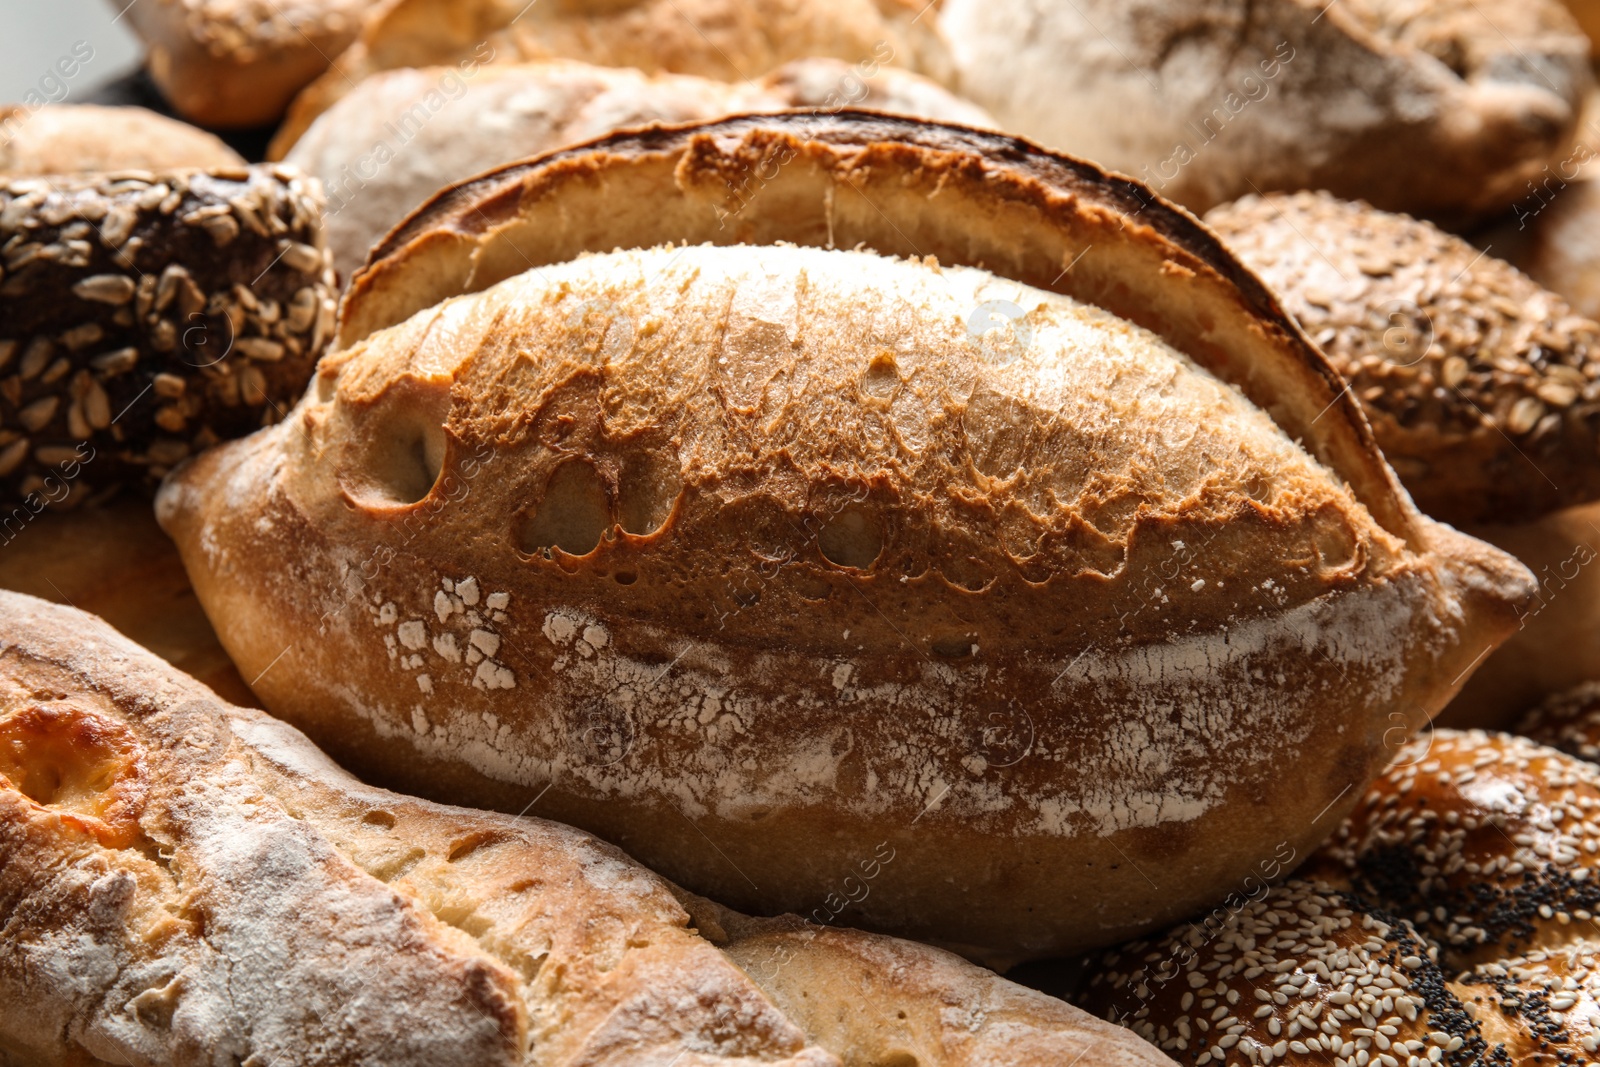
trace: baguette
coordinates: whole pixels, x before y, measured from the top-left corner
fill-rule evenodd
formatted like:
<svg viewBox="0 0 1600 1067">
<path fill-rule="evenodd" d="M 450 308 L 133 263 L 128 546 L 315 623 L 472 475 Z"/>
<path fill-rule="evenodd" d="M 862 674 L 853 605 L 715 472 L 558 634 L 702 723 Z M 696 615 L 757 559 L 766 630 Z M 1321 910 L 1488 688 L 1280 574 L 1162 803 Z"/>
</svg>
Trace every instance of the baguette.
<svg viewBox="0 0 1600 1067">
<path fill-rule="evenodd" d="M 263 701 L 365 776 L 513 812 L 543 788 L 548 812 L 614 841 L 694 891 L 763 914 L 809 907 L 884 840 L 897 854 L 856 912 L 862 925 L 933 940 L 997 961 L 1060 953 L 1164 922 L 1222 894 L 1281 840 L 1307 851 L 1381 763 L 1395 722 L 1426 719 L 1512 623 L 1531 580 L 1510 558 L 1421 518 L 1399 489 L 1338 378 L 1256 280 L 1187 215 L 1092 166 L 992 134 L 849 111 L 837 117 L 779 114 L 627 134 L 492 173 L 448 190 L 386 237 L 344 297 L 339 347 L 283 427 L 204 454 L 166 482 L 157 508 L 223 641 Z"/>
<path fill-rule="evenodd" d="M 868 1063 L 1171 1066 L 1133 1035 L 929 947 L 791 920 L 750 920 L 688 895 L 586 834 L 546 821 L 450 808 L 364 786 L 332 765 L 303 735 L 261 713 L 231 706 L 89 615 L 0 592 L 0 915 L 0 1062 L 19 1064 L 158 1063 L 182 1067 L 220 1062 L 388 1067 L 772 1064 L 805 1067 Z"/>
</svg>

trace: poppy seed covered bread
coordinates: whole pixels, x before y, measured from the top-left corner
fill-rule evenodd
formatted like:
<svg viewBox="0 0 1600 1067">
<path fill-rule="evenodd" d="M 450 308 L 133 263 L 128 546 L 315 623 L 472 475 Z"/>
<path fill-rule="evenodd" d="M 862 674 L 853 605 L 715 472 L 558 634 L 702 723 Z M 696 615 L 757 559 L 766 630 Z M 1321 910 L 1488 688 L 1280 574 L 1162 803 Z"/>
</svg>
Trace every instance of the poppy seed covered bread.
<svg viewBox="0 0 1600 1067">
<path fill-rule="evenodd" d="M 883 842 L 894 851 L 852 920 L 1011 959 L 1103 943 L 1205 904 L 1285 839 L 1308 849 L 1384 759 L 1384 731 L 1437 709 L 1531 590 L 1514 561 L 1420 517 L 1398 491 L 1337 380 L 1260 286 L 1188 217 L 1089 166 L 988 134 L 857 114 L 835 119 L 769 115 L 616 137 L 458 185 L 391 234 L 354 281 L 341 315 L 341 344 L 290 421 L 247 442 L 208 453 L 168 480 L 157 507 L 224 642 L 264 701 L 367 775 L 510 811 L 541 795 L 542 810 L 622 844 L 696 891 L 757 911 L 808 911 Z"/>
<path fill-rule="evenodd" d="M 775 1064 L 822 1067 L 861 1062 L 941 1065 L 1089 1063 L 1159 1067 L 1170 1062 L 1130 1034 L 930 947 L 795 920 L 753 920 L 684 893 L 589 835 L 549 822 L 450 808 L 364 786 L 333 765 L 299 733 L 264 714 L 231 706 L 87 614 L 0 592 L 0 889 L 8 930 L 0 949 L 0 1061 L 35 1065 L 86 1062 L 212 1064 L 219 1055 L 311 1065 L 426 1065 Z"/>
<path fill-rule="evenodd" d="M 1205 219 L 1240 257 L 1276 289 L 1296 318 L 1346 378 L 1371 421 L 1379 444 L 1423 512 L 1452 523 L 1527 521 L 1552 510 L 1600 498 L 1600 326 L 1507 264 L 1426 222 L 1315 192 L 1245 198 L 1209 212 Z"/>
<path fill-rule="evenodd" d="M 1558 0 L 1265 0 L 1077 0 L 1063 5 L 1037 0 L 945 0 L 937 10 L 958 73 L 953 87 L 990 110 L 1005 128 L 1141 178 L 1159 192 L 1199 212 L 1252 192 L 1320 188 L 1390 210 L 1457 220 L 1493 214 L 1525 195 L 1572 142 L 1589 86 L 1588 43 Z"/>
</svg>

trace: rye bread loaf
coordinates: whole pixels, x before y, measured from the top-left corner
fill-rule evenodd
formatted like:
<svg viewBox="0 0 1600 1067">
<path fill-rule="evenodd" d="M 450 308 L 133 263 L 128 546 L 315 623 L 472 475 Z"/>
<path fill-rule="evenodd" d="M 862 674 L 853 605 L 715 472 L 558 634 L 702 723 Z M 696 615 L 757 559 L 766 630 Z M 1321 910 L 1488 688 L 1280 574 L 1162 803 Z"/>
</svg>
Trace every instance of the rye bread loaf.
<svg viewBox="0 0 1600 1067">
<path fill-rule="evenodd" d="M 320 191 L 292 167 L 254 167 L 0 179 L 0 452 L 0 503 L 32 510 L 122 484 L 150 484 L 192 452 L 275 421 L 305 386 L 330 331 L 336 289 L 323 238 Z"/>
<path fill-rule="evenodd" d="M 60 104 L 36 108 L 0 108 L 0 176 L 21 177 L 89 172 L 243 167 L 245 160 L 214 135 L 140 107 Z"/>
<path fill-rule="evenodd" d="M 1007 959 L 1061 952 L 1160 924 L 1222 894 L 1280 840 L 1308 850 L 1383 763 L 1396 721 L 1425 721 L 1504 632 L 1532 587 L 1520 565 L 1419 515 L 1398 488 L 1341 381 L 1258 282 L 1199 225 L 1132 182 L 1002 136 L 860 113 L 762 116 L 618 136 L 457 185 L 392 232 L 346 292 L 339 339 L 302 404 L 281 427 L 206 454 L 167 481 L 158 506 L 221 638 L 263 700 L 365 775 L 513 812 L 543 790 L 543 811 L 611 838 L 695 891 L 764 913 L 806 908 L 886 840 L 897 856 L 854 912 L 859 922 Z"/>
<path fill-rule="evenodd" d="M 278 134 L 280 144 L 297 141 L 314 119 L 365 78 L 379 71 L 455 64 L 463 71 L 476 70 L 481 63 L 569 58 L 609 67 L 636 68 L 644 72 L 689 74 L 729 82 L 756 81 L 789 61 L 812 57 L 838 58 L 869 75 L 887 63 L 948 81 L 948 56 L 927 0 L 578 0 L 533 4 L 511 0 L 394 0 L 371 14 L 354 45 L 296 99 Z"/>
<path fill-rule="evenodd" d="M 266 125 L 279 119 L 295 94 L 329 67 L 330 58 L 339 55 L 354 38 L 364 16 L 390 0 L 147 0 L 119 3 L 120 15 L 145 43 L 149 74 L 176 110 L 190 120 L 209 127 L 236 128 Z"/>
<path fill-rule="evenodd" d="M 367 787 L 336 768 L 297 731 L 261 713 L 232 706 L 87 614 L 0 592 L 0 997 L 0 1062 L 13 1065 L 287 1063 L 305 1066 L 686 1065 L 1001 1064 L 1171 1065 L 1132 1034 L 926 946 L 790 920 L 751 920 L 690 896 L 588 835 L 550 822 L 451 808 Z"/>
<path fill-rule="evenodd" d="M 990 110 L 1005 128 L 1136 176 L 1197 212 L 1248 193 L 1312 188 L 1396 211 L 1452 219 L 1484 216 L 1511 205 L 1572 140 L 1589 85 L 1588 44 L 1558 0 L 1266 0 L 1081 0 L 1059 5 L 1030 0 L 944 0 L 939 17 L 959 73 L 954 87 Z"/>
<path fill-rule="evenodd" d="M 758 82 L 729 82 L 687 75 L 657 74 L 564 61 L 491 65 L 465 78 L 454 68 L 404 69 L 377 73 L 358 84 L 289 148 L 283 136 L 272 147 L 293 165 L 322 180 L 329 203 L 326 222 L 335 268 L 348 279 L 383 235 L 441 188 L 498 166 L 608 134 L 620 128 L 798 108 L 837 111 L 850 104 L 979 126 L 993 124 L 985 113 L 920 76 L 887 67 L 866 75 L 840 60 L 808 59 L 791 62 Z"/>
</svg>

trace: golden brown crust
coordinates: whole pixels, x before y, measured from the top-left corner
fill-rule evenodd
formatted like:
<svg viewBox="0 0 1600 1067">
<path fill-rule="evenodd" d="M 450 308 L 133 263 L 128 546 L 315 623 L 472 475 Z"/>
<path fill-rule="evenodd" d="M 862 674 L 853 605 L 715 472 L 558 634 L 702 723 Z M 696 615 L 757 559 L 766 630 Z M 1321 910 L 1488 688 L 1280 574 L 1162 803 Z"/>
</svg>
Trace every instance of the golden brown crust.
<svg viewBox="0 0 1600 1067">
<path fill-rule="evenodd" d="M 197 169 L 242 167 L 246 161 L 214 135 L 139 107 L 107 107 L 92 105 L 47 105 L 36 109 L 0 107 L 0 176 L 21 177 L 100 171 Z"/>
<path fill-rule="evenodd" d="M 1319 188 L 1393 210 L 1458 221 L 1494 213 L 1512 204 L 1571 143 L 1591 81 L 1585 41 L 1556 0 L 1356 0 L 1329 5 L 1318 0 L 1205 0 L 1091 0 L 1059 6 L 1024 0 L 948 0 L 940 17 L 959 72 L 955 86 L 995 114 L 1004 127 L 1141 178 L 1162 194 L 1199 211 L 1252 192 Z"/>
<path fill-rule="evenodd" d="M 127 23 L 145 41 L 149 73 L 176 110 L 190 120 L 207 127 L 234 128 L 266 125 L 279 119 L 296 93 L 328 68 L 331 56 L 337 56 L 355 37 L 363 18 L 392 0 L 153 0 L 126 6 Z"/>
<path fill-rule="evenodd" d="M 1042 1067 L 1085 1056 L 1088 1065 L 1169 1063 L 1133 1036 L 940 952 L 873 936 L 786 921 L 752 920 L 693 900 L 608 846 L 556 823 L 448 808 L 364 786 L 328 762 L 303 736 L 265 715 L 230 706 L 81 612 L 0 593 L 0 1055 L 33 1065 L 100 1061 L 210 1065 L 220 1049 L 241 1062 L 272 1059 L 315 1067 L 685 1064 L 831 1067 L 862 1062 L 886 1016 L 905 1015 L 922 1064 L 952 1067 L 994 1062 Z M 804 1002 L 849 991 L 862 1018 L 839 1024 Z M 715 943 L 694 933 L 680 896 L 702 913 Z M 786 1011 L 762 985 L 796 1002 Z"/>
<path fill-rule="evenodd" d="M 1082 1002 L 1103 1014 L 1121 1019 L 1184 1063 L 1260 1064 L 1360 1063 L 1532 1064 L 1585 1061 L 1600 1045 L 1600 942 L 1592 934 L 1600 887 L 1593 878 L 1600 846 L 1600 771 L 1521 737 L 1437 730 L 1404 749 L 1329 843 L 1295 879 L 1234 901 L 1154 942 L 1129 945 L 1110 957 Z"/>
<path fill-rule="evenodd" d="M 385 233 L 440 189 L 490 169 L 627 128 L 719 117 L 727 114 L 809 108 L 830 113 L 848 105 L 990 126 L 988 115 L 918 75 L 892 68 L 859 69 L 839 60 L 812 58 L 790 62 L 759 81 L 733 83 L 689 75 L 655 74 L 565 60 L 496 64 L 465 74 L 452 68 L 412 68 L 376 73 L 356 86 L 296 141 L 282 132 L 269 151 L 322 180 L 329 203 L 326 224 L 337 270 L 350 277 Z M 403 162 L 387 163 L 403 153 Z"/>
<path fill-rule="evenodd" d="M 278 144 L 293 144 L 317 118 L 360 81 L 378 71 L 456 64 L 465 72 L 486 61 L 507 62 L 569 58 L 602 66 L 636 68 L 645 72 L 690 74 L 728 82 L 756 81 L 786 62 L 811 57 L 839 58 L 868 74 L 889 63 L 946 81 L 949 63 L 932 15 L 933 5 L 915 0 L 623 0 L 568 0 L 530 5 L 509 0 L 398 0 L 369 17 L 357 42 L 296 99 L 278 135 Z"/>
<path fill-rule="evenodd" d="M 1286 300 L 1288 308 L 1346 378 L 1372 423 L 1378 443 L 1423 512 L 1452 523 L 1520 521 L 1600 496 L 1600 469 L 1594 459 L 1600 440 L 1600 325 L 1575 313 L 1567 303 L 1502 262 L 1427 223 L 1315 192 L 1249 197 L 1209 212 L 1205 221 Z"/>
<path fill-rule="evenodd" d="M 457 187 L 389 238 L 347 299 L 346 337 L 290 424 L 198 460 L 164 489 L 160 511 L 225 642 L 266 702 L 366 774 L 512 811 L 547 784 L 546 811 L 617 841 L 696 891 L 766 912 L 811 908 L 882 844 L 897 854 L 855 920 L 1002 955 L 1036 955 L 1106 940 L 1197 906 L 1251 868 L 1263 841 L 1309 845 L 1377 766 L 1391 719 L 1432 713 L 1509 623 L 1528 578 L 1513 561 L 1417 516 L 1392 485 L 1353 405 L 1340 409 L 1330 372 L 1262 288 L 1191 218 L 1088 166 L 970 131 L 857 115 L 835 122 L 785 116 L 623 136 Z M 1038 281 L 1126 312 L 1127 318 L 1024 284 Z M 1205 368 L 1252 391 L 1273 418 Z M 1332 471 L 1293 442 L 1298 426 Z M 638 249 L 673 237 L 712 244 Z"/>
<path fill-rule="evenodd" d="M 90 490 L 157 480 L 188 454 L 277 420 L 288 401 L 302 391 L 330 333 L 335 283 L 323 236 L 320 192 L 293 168 L 262 167 L 22 178 L 0 181 L 0 243 L 6 247 L 0 293 L 0 501 L 10 509 L 87 496 Z"/>
</svg>

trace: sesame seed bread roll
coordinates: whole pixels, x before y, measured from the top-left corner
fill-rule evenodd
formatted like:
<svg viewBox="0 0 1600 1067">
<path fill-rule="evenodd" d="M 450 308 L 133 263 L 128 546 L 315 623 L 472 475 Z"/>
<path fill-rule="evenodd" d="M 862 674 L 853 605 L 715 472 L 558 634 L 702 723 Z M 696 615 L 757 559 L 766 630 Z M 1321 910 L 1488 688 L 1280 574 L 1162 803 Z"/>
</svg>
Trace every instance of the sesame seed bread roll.
<svg viewBox="0 0 1600 1067">
<path fill-rule="evenodd" d="M 1511 735 L 1437 730 L 1404 749 L 1330 841 L 1297 876 L 1277 886 L 1237 898 L 1153 941 L 1131 944 L 1109 956 L 1079 1001 L 1100 1015 L 1117 1019 L 1187 1064 L 1384 1065 L 1585 1063 L 1600 1050 L 1600 943 L 1593 926 L 1600 885 L 1594 875 L 1600 843 L 1600 770 L 1557 751 Z"/>
<path fill-rule="evenodd" d="M 989 1064 L 1169 1067 L 1171 1062 L 1131 1034 L 935 949 L 848 930 L 744 917 L 691 897 L 589 835 L 547 821 L 452 808 L 368 787 L 337 768 L 297 731 L 261 713 L 232 706 L 87 614 L 11 593 L 0 593 L 0 903 L 7 931 L 0 943 L 0 1062 L 31 1065 L 289 1063 L 311 1067 L 595 1067 L 628 1064 L 827 1067 L 864 1063 L 968 1067 Z"/>
<path fill-rule="evenodd" d="M 31 109 L 20 107 L 0 108 L 0 176 L 21 177 L 89 172 L 242 167 L 246 161 L 214 135 L 139 107 L 60 104 Z"/>
<path fill-rule="evenodd" d="M 389 0 L 148 0 L 119 7 L 129 26 L 145 43 L 149 73 L 165 97 L 184 118 L 207 127 L 240 128 L 264 125 L 278 120 L 295 94 L 324 71 L 354 38 L 364 16 Z"/>
<path fill-rule="evenodd" d="M 1235 0 L 1079 0 L 1061 5 L 1032 0 L 944 0 L 937 12 L 958 73 L 952 86 L 992 112 L 1004 128 L 1141 178 L 1161 194 L 1199 212 L 1249 193 L 1319 188 L 1389 210 L 1454 221 L 1485 217 L 1512 205 L 1572 143 L 1591 81 L 1589 44 L 1558 0 L 1268 0 L 1264 4 Z"/>
<path fill-rule="evenodd" d="M 501 165 L 599 137 L 621 128 L 803 107 L 836 110 L 846 103 L 980 126 L 993 125 L 985 113 L 918 75 L 886 67 L 864 77 L 843 61 L 814 58 L 791 62 L 758 82 L 733 83 L 688 75 L 657 74 L 564 61 L 496 64 L 463 79 L 453 68 L 404 69 L 377 73 L 357 85 L 294 142 L 280 135 L 270 153 L 322 180 L 329 202 L 326 225 L 337 271 L 349 279 L 381 237 L 438 190 Z"/>
<path fill-rule="evenodd" d="M 568 0 L 530 5 L 518 0 L 387 0 L 370 12 L 356 40 L 327 71 L 296 98 L 276 136 L 278 145 L 294 144 L 316 118 L 363 80 L 380 71 L 454 65 L 469 75 L 483 64 L 568 58 L 607 67 L 636 68 L 648 74 L 688 74 L 726 82 L 753 82 L 794 60 L 819 57 L 843 60 L 864 77 L 889 64 L 949 83 L 949 56 L 927 0 Z"/>
<path fill-rule="evenodd" d="M 4 248 L 0 286 L 0 503 L 35 514 L 45 506 L 124 484 L 147 485 L 194 452 L 276 421 L 304 387 L 330 332 L 336 288 L 323 237 L 320 192 L 292 167 L 261 166 L 194 171 L 142 171 L 0 180 L 0 243 Z"/>
<path fill-rule="evenodd" d="M 850 890 L 852 921 L 1002 960 L 1061 953 L 1154 928 L 1220 896 L 1281 840 L 1307 853 L 1385 760 L 1384 733 L 1435 711 L 1510 622 L 1531 585 L 1518 564 L 1419 515 L 1394 483 L 1343 385 L 1260 285 L 1187 215 L 1089 165 L 991 134 L 860 113 L 829 119 L 789 113 L 627 134 L 485 175 L 442 194 L 385 239 L 346 293 L 335 351 L 289 421 L 246 442 L 208 452 L 167 481 L 158 506 L 222 640 L 264 702 L 362 774 L 441 797 L 517 811 L 539 794 L 544 811 L 616 842 L 694 891 L 749 911 L 810 913 L 885 845 L 896 858 Z"/>
<path fill-rule="evenodd" d="M 1589 681 L 1563 692 L 1553 694 L 1525 714 L 1514 726 L 1513 732 L 1591 763 L 1600 763 L 1600 683 Z"/>
</svg>

